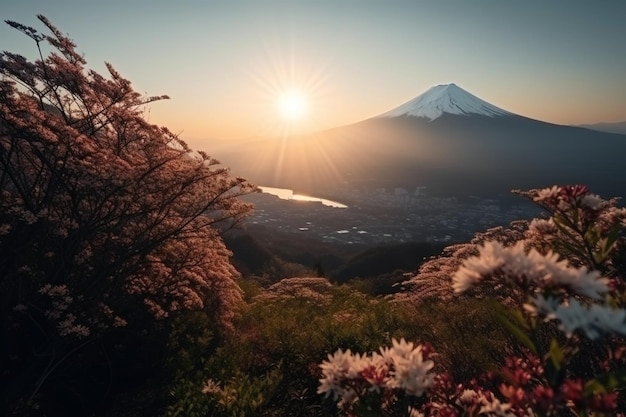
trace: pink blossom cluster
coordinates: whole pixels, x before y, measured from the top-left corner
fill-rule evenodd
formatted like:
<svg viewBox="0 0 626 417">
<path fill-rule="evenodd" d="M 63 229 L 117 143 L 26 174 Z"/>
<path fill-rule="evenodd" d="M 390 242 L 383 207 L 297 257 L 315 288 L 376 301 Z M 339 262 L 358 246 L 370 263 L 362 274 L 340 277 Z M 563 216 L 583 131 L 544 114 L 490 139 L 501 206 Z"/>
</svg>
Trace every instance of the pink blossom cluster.
<svg viewBox="0 0 626 417">
<path fill-rule="evenodd" d="M 591 269 L 600 269 L 604 272 L 611 273 L 613 269 L 612 260 L 609 254 L 616 249 L 619 244 L 619 234 L 626 226 L 626 208 L 617 206 L 618 198 L 604 200 L 597 195 L 590 193 L 587 187 L 579 185 L 554 187 L 519 193 L 531 199 L 549 213 L 549 219 L 534 219 L 531 223 L 526 239 L 541 248 L 551 247 L 557 249 L 573 263 L 585 265 Z"/>
<path fill-rule="evenodd" d="M 263 293 L 256 297 L 257 299 L 272 300 L 296 298 L 308 302 L 315 303 L 316 305 L 323 304 L 328 304 L 332 299 L 332 294 L 333 286 L 326 278 L 312 277 L 295 277 L 283 279 L 269 286 Z"/>
<path fill-rule="evenodd" d="M 550 212 L 550 218 L 532 221 L 525 239 L 506 247 L 497 242 L 486 242 L 479 249 L 479 254 L 466 259 L 453 277 L 453 285 L 457 294 L 487 284 L 490 288 L 499 287 L 502 294 L 527 298 L 521 310 L 527 314 L 528 321 L 518 328 L 518 337 L 534 352 L 522 357 L 510 356 L 500 371 L 501 379 L 499 390 L 512 414 L 518 416 L 527 415 L 530 409 L 534 415 L 561 415 L 580 412 L 591 414 L 624 415 L 618 412 L 618 392 L 611 384 L 604 386 L 602 380 L 623 367 L 624 336 L 626 336 L 626 311 L 624 304 L 623 280 L 612 262 L 618 248 L 623 249 L 624 209 L 615 207 L 615 200 L 606 201 L 591 193 L 583 186 L 565 186 L 532 191 L 526 194 Z M 552 338 L 542 360 L 537 357 L 542 347 L 536 343 L 538 324 L 537 317 L 547 322 L 555 321 L 566 337 L 563 346 L 558 338 Z M 526 340 L 519 335 L 522 331 L 530 333 Z M 598 374 L 600 368 L 606 375 Z"/>
<path fill-rule="evenodd" d="M 587 415 L 599 415 L 624 416 L 618 409 L 616 392 L 608 392 L 588 393 L 581 378 L 573 377 L 566 378 L 555 385 L 546 379 L 545 369 L 540 360 L 531 354 L 523 357 L 509 356 L 498 373 L 489 373 L 476 380 L 472 380 L 467 383 L 455 384 L 448 373 L 440 373 L 435 379 L 433 386 L 429 389 L 426 400 L 416 411 L 415 415 L 424 416 L 459 417 L 489 416 L 512 417 L 565 416 L 576 415 L 578 410 L 586 410 Z"/>
<path fill-rule="evenodd" d="M 497 395 L 474 379 L 467 384 L 455 384 L 451 377 L 448 373 L 442 373 L 437 376 L 425 402 L 414 415 L 422 417 L 428 416 L 453 417 L 495 416 L 502 417 L 535 417 L 531 410 L 514 409 L 512 405 L 504 401 Z"/>
<path fill-rule="evenodd" d="M 45 317 L 64 334 L 71 334 L 78 321 L 88 323 L 92 332 L 125 325 L 131 303 L 142 302 L 156 318 L 164 318 L 174 311 L 206 308 L 215 313 L 218 322 L 227 326 L 242 295 L 234 279 L 239 275 L 230 262 L 230 254 L 221 238 L 221 233 L 239 223 L 253 208 L 237 197 L 255 190 L 245 179 L 232 177 L 227 169 L 205 153 L 192 151 L 186 143 L 165 128 L 150 124 L 144 117 L 142 106 L 168 96 L 143 97 L 108 63 L 108 77 L 87 68 L 85 59 L 76 50 L 76 45 L 43 16 L 37 16 L 52 34 L 44 35 L 32 28 L 10 21 L 6 22 L 35 41 L 41 57 L 33 62 L 16 53 L 0 52 L 0 196 L 0 264 L 16 266 L 3 270 L 7 290 L 0 297 L 7 303 L 34 306 L 46 311 Z M 63 285 L 75 300 L 61 305 L 60 295 L 37 291 L 48 283 Z M 37 304 L 41 293 L 52 299 L 52 308 Z M 44 55 L 43 43 L 48 43 L 53 52 Z"/>
<path fill-rule="evenodd" d="M 488 242 L 495 241 L 500 243 L 504 246 L 510 246 L 524 239 L 528 226 L 528 222 L 523 220 L 513 221 L 508 228 L 500 226 L 489 229 L 483 232 L 477 233 L 470 243 L 456 244 L 446 247 L 441 254 L 430 259 L 423 263 L 416 274 L 408 274 L 409 280 L 401 284 L 404 290 L 395 294 L 394 299 L 401 302 L 420 303 L 426 299 L 449 300 L 455 296 L 454 290 L 450 283 L 450 279 L 467 258 L 478 255 L 480 246 Z"/>
<path fill-rule="evenodd" d="M 593 392 L 586 388 L 585 380 L 579 377 L 568 376 L 556 383 L 547 380 L 547 374 L 541 361 L 533 355 L 522 357 L 511 356 L 507 358 L 506 362 L 501 371 L 501 381 L 498 386 L 499 391 L 505 399 L 513 416 L 538 415 L 547 415 L 552 416 L 569 415 L 583 409 L 589 415 L 607 415 L 620 416 L 624 415 L 618 412 L 617 393 L 604 391 Z M 497 379 L 492 374 L 491 379 Z M 533 414 L 528 414 L 531 409 Z"/>
<path fill-rule="evenodd" d="M 67 336 L 72 335 L 82 339 L 90 335 L 90 329 L 86 325 L 77 323 L 77 316 L 69 311 L 74 299 L 70 294 L 69 290 L 66 285 L 56 285 L 46 284 L 41 287 L 38 292 L 47 298 L 47 303 L 48 307 L 44 312 L 46 317 L 57 322 L 57 328 L 60 336 Z M 13 309 L 17 311 L 27 312 L 25 306 L 19 304 L 17 309 Z"/>
</svg>

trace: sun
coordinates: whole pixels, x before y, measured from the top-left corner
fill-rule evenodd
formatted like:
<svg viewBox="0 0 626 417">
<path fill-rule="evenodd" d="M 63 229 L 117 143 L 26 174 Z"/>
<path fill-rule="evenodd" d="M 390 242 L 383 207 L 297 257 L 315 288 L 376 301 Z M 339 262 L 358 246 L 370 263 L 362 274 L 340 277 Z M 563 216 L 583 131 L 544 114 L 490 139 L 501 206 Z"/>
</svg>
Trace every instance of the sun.
<svg viewBox="0 0 626 417">
<path fill-rule="evenodd" d="M 277 106 L 281 116 L 288 121 L 297 121 L 303 119 L 308 112 L 308 101 L 307 97 L 303 92 L 296 90 L 291 90 L 280 95 L 278 98 Z"/>
</svg>

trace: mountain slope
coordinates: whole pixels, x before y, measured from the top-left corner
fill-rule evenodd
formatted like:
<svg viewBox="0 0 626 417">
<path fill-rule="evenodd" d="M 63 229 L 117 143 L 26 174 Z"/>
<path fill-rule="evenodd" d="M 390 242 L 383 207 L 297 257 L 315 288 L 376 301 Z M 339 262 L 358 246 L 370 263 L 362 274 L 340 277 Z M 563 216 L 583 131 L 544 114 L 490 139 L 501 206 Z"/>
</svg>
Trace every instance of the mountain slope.
<svg viewBox="0 0 626 417">
<path fill-rule="evenodd" d="M 490 105 L 453 84 L 431 90 L 404 105 L 375 117 L 351 125 L 301 136 L 253 142 L 219 157 L 233 167 L 233 172 L 261 185 L 284 187 L 321 196 L 338 196 L 346 189 L 388 187 L 403 187 L 410 190 L 417 186 L 427 186 L 430 192 L 455 195 L 464 194 L 490 195 L 509 192 L 513 188 L 533 188 L 561 184 L 581 183 L 589 185 L 594 192 L 609 196 L 626 195 L 626 170 L 623 159 L 626 154 L 626 136 L 606 133 L 581 128 L 551 124 L 519 116 Z"/>
</svg>

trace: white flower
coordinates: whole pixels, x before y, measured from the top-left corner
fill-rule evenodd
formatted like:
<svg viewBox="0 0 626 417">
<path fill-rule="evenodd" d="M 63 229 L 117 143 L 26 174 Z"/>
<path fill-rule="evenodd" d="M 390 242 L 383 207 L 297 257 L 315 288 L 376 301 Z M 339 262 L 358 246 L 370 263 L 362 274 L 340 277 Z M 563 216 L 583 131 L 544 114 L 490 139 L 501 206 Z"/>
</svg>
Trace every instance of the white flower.
<svg viewBox="0 0 626 417">
<path fill-rule="evenodd" d="M 544 283 L 551 286 L 560 286 L 567 287 L 581 295 L 596 299 L 602 299 L 602 294 L 608 292 L 608 279 L 601 277 L 599 271 L 588 271 L 586 267 L 576 268 L 570 267 L 566 261 L 557 261 L 558 255 L 550 253 L 544 256 L 533 250 L 529 255 L 534 259 L 544 276 Z"/>
<path fill-rule="evenodd" d="M 213 394 L 221 392 L 221 388 L 218 381 L 218 383 L 211 379 L 208 379 L 201 391 L 202 393 L 207 394 Z"/>
<path fill-rule="evenodd" d="M 455 292 L 459 293 L 463 292 L 489 275 L 503 266 L 505 260 L 503 256 L 503 248 L 498 241 L 489 241 L 479 248 L 479 256 L 475 257 L 471 257 L 465 260 L 462 265 L 453 276 L 453 287 Z"/>
<path fill-rule="evenodd" d="M 342 396 L 344 390 L 341 383 L 347 376 L 350 371 L 353 361 L 353 357 L 350 350 L 343 351 L 340 349 L 333 354 L 328 354 L 328 361 L 324 361 L 320 366 L 323 376 L 320 380 L 320 385 L 317 391 L 320 394 L 324 393 L 326 398 L 327 397 L 332 394 L 334 400 L 336 400 Z"/>
<path fill-rule="evenodd" d="M 391 352 L 397 356 L 404 357 L 409 357 L 413 353 L 414 349 L 414 344 L 411 342 L 406 342 L 404 338 L 401 338 L 399 342 L 394 338 L 392 341 L 392 347 Z"/>
<path fill-rule="evenodd" d="M 551 319 L 555 318 L 554 312 L 556 311 L 560 304 L 560 299 L 552 297 L 544 298 L 543 294 L 538 294 L 530 303 L 524 304 L 524 309 L 528 312 L 533 316 L 537 316 L 538 315 L 543 316 L 547 319 Z"/>
<path fill-rule="evenodd" d="M 392 348 L 389 352 L 389 356 L 393 362 L 393 370 L 391 373 L 393 379 L 389 381 L 390 388 L 399 388 L 405 390 L 408 395 L 421 396 L 427 388 L 433 384 L 434 378 L 434 374 L 427 373 L 433 368 L 434 364 L 431 360 L 423 361 L 422 348 L 421 344 L 414 348 L 413 343 L 407 343 L 402 338 L 399 342 L 394 339 Z"/>
<path fill-rule="evenodd" d="M 615 333 L 623 335 L 626 335 L 626 310 L 622 309 L 614 309 L 610 307 L 597 304 L 592 304 L 589 310 L 595 325 L 599 328 L 608 333 Z"/>
<path fill-rule="evenodd" d="M 378 392 L 387 387 L 390 381 L 389 370 L 389 365 L 383 356 L 375 352 L 370 356 L 362 356 L 359 366 L 360 368 L 358 375 L 365 380 L 371 385 L 368 389 L 369 391 Z"/>
<path fill-rule="evenodd" d="M 604 202 L 605 201 L 598 196 L 599 195 L 592 194 L 588 194 L 583 197 L 581 201 L 581 205 L 582 205 L 589 208 L 593 210 L 598 210 L 602 208 Z"/>
<path fill-rule="evenodd" d="M 560 300 L 552 297 L 545 298 L 540 294 L 529 304 L 525 304 L 525 309 L 533 314 L 545 317 L 545 320 L 557 320 L 560 322 L 559 327 L 569 338 L 578 330 L 584 333 L 588 338 L 593 340 L 599 337 L 603 334 L 617 334 L 626 335 L 626 310 L 620 309 L 616 309 L 598 304 L 592 304 L 588 309 L 576 299 L 570 299 L 568 303 L 561 303 Z"/>
<path fill-rule="evenodd" d="M 424 414 L 420 412 L 416 409 L 412 407 L 408 406 L 409 417 L 424 417 Z"/>
<path fill-rule="evenodd" d="M 351 360 L 348 371 L 347 370 L 346 377 L 349 379 L 355 379 L 360 377 L 363 370 L 369 366 L 369 358 L 364 354 L 354 353 L 351 358 Z"/>
<path fill-rule="evenodd" d="M 560 321 L 559 327 L 569 338 L 578 329 L 582 330 L 590 339 L 596 339 L 600 334 L 597 329 L 593 327 L 593 320 L 589 313 L 577 300 L 574 299 L 570 301 L 569 305 L 562 305 L 558 307 L 554 313 L 555 318 Z"/>
<path fill-rule="evenodd" d="M 533 253 L 526 255 L 524 247 L 524 241 L 519 241 L 514 246 L 503 248 L 502 249 L 503 264 L 504 262 L 503 271 L 509 280 L 514 277 L 526 277 L 528 281 L 533 282 L 537 280 L 537 261 L 530 255 Z"/>
<path fill-rule="evenodd" d="M 361 354 L 352 354 L 349 350 L 343 351 L 339 349 L 320 365 L 323 374 L 317 392 L 327 397 L 331 395 L 341 409 L 347 409 L 366 392 L 374 392 L 379 393 L 384 390 L 403 390 L 409 395 L 420 396 L 434 383 L 434 375 L 428 372 L 435 366 L 431 360 L 424 360 L 422 345 L 415 345 L 402 339 L 398 340 L 392 339 L 392 348 L 380 348 L 380 354 L 374 351 L 371 355 Z"/>
<path fill-rule="evenodd" d="M 570 301 L 568 306 L 561 306 L 555 313 L 556 318 L 561 322 L 560 328 L 569 336 L 576 330 L 581 330 L 590 339 L 596 339 L 604 333 L 614 333 L 626 335 L 626 311 L 621 309 L 614 309 L 597 304 L 593 304 L 588 310 L 576 300 L 574 299 Z"/>
<path fill-rule="evenodd" d="M 537 191 L 536 195 L 533 198 L 534 201 L 538 202 L 542 201 L 558 196 L 561 191 L 561 187 L 556 186 L 552 186 L 554 187 L 542 189 Z"/>
<path fill-rule="evenodd" d="M 469 389 L 464 389 L 457 401 L 458 404 L 473 404 L 475 401 L 479 396 L 479 395 L 475 390 Z"/>
<path fill-rule="evenodd" d="M 534 218 L 530 223 L 528 228 L 529 232 L 533 232 L 537 233 L 541 235 L 548 235 L 556 233 L 558 229 L 557 228 L 552 218 L 548 219 L 549 220 Z"/>
<path fill-rule="evenodd" d="M 600 299 L 608 290 L 608 279 L 600 277 L 600 273 L 596 271 L 588 271 L 586 267 L 576 268 L 570 266 L 566 260 L 560 260 L 557 254 L 549 251 L 545 256 L 534 249 L 525 254 L 523 241 L 518 242 L 513 246 L 506 247 L 495 241 L 489 241 L 479 248 L 479 255 L 465 260 L 462 265 L 453 276 L 453 287 L 456 293 L 462 292 L 498 271 L 503 282 L 519 284 L 520 282 L 540 288 L 564 288 L 591 298 Z"/>
<path fill-rule="evenodd" d="M 483 405 L 479 411 L 479 415 L 484 415 L 504 417 L 515 417 L 515 413 L 509 412 L 511 405 L 506 403 L 501 403 L 495 396 L 491 395 L 491 399 L 489 401 L 485 396 L 481 396 L 481 401 Z"/>
</svg>

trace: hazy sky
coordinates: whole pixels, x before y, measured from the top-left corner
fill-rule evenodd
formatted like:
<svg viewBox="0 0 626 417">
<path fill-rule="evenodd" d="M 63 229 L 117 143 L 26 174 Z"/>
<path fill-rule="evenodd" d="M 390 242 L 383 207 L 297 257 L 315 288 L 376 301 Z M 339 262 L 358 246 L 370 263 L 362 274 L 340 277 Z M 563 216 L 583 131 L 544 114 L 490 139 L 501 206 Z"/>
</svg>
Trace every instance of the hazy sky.
<svg viewBox="0 0 626 417">
<path fill-rule="evenodd" d="M 277 99 L 283 91 L 296 87 L 309 97 L 309 112 L 300 123 L 315 130 L 352 123 L 388 111 L 435 85 L 452 82 L 496 106 L 529 117 L 560 124 L 626 121 L 626 1 L 491 1 L 483 0 L 403 1 L 295 0 L 217 1 L 21 0 L 1 2 L 0 17 L 42 29 L 35 14 L 43 14 L 75 41 L 91 67 L 104 72 L 104 60 L 109 62 L 140 91 L 148 95 L 169 94 L 172 100 L 150 105 L 150 120 L 177 132 L 193 146 L 211 148 L 209 138 L 234 138 L 275 133 L 287 124 L 277 110 Z M 0 48 L 32 57 L 36 51 L 32 41 L 6 25 L 0 25 Z"/>
</svg>

